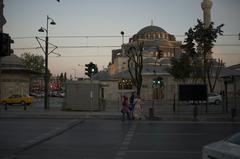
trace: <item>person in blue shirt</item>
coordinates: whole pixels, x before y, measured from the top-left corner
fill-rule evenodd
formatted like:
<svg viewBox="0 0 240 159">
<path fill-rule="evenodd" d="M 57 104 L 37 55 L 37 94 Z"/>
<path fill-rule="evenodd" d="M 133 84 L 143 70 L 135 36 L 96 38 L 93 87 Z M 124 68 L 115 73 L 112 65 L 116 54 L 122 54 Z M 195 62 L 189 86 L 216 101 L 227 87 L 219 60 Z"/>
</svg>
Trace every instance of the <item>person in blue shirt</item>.
<svg viewBox="0 0 240 159">
<path fill-rule="evenodd" d="M 135 95 L 133 91 L 132 93 L 129 100 L 130 104 L 129 108 L 130 112 L 130 117 L 133 121 L 134 119 L 134 115 L 133 115 L 135 104 Z"/>
</svg>

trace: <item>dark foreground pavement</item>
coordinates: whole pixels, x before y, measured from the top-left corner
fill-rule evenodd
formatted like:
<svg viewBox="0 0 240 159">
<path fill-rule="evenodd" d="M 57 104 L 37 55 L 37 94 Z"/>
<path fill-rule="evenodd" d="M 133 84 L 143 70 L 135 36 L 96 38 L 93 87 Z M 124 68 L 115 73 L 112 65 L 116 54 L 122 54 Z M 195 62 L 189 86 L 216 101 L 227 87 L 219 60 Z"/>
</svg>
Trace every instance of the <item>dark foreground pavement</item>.
<svg viewBox="0 0 240 159">
<path fill-rule="evenodd" d="M 207 144 L 224 138 L 233 133 L 240 131 L 240 123 L 218 122 L 178 122 L 156 121 L 129 121 L 121 122 L 120 120 L 72 119 L 0 119 L 0 153 L 0 158 L 35 159 L 131 159 L 135 158 L 142 159 L 148 158 L 169 159 L 201 159 L 201 148 Z"/>
</svg>

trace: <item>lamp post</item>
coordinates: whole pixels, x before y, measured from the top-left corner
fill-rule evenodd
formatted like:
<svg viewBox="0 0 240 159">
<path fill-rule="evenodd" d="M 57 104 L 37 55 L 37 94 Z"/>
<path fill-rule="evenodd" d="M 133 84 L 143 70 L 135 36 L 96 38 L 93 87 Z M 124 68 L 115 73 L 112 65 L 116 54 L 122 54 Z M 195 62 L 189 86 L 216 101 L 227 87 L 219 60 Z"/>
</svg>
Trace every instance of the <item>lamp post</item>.
<svg viewBox="0 0 240 159">
<path fill-rule="evenodd" d="M 122 37 L 122 46 L 124 43 L 124 31 L 119 32 L 121 33 Z"/>
<path fill-rule="evenodd" d="M 76 73 L 76 69 L 74 68 L 71 69 L 74 71 L 74 78 L 76 81 L 77 78 Z"/>
<path fill-rule="evenodd" d="M 48 49 L 49 38 L 48 35 L 48 30 L 49 20 L 51 20 L 50 24 L 52 25 L 56 25 L 56 24 L 52 18 L 50 18 L 47 14 L 47 21 L 46 28 L 42 27 L 37 31 L 42 32 L 46 32 L 45 43 L 45 71 L 44 78 L 45 88 L 44 93 L 45 91 L 44 95 L 45 93 L 44 100 L 44 109 L 49 109 L 48 92 L 49 92 L 48 90 L 49 84 L 49 80 L 48 65 L 48 54 L 49 56 Z"/>
</svg>

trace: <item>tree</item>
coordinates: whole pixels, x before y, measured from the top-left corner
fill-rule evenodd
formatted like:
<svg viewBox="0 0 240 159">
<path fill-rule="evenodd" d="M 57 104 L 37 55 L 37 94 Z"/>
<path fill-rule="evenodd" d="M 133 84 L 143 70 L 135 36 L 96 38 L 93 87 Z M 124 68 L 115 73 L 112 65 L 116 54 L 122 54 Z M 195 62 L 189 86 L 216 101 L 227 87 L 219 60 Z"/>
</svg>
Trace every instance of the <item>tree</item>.
<svg viewBox="0 0 240 159">
<path fill-rule="evenodd" d="M 213 91 L 216 83 L 216 81 L 219 77 L 221 69 L 223 66 L 222 62 L 217 64 L 213 64 L 212 53 L 212 49 L 217 39 L 218 35 L 222 35 L 223 31 L 220 29 L 224 26 L 222 24 L 214 28 L 214 22 L 211 23 L 208 28 L 205 28 L 205 24 L 200 20 L 197 20 L 198 24 L 193 28 L 190 28 L 186 34 L 185 32 L 186 38 L 182 47 L 184 53 L 178 57 L 174 57 L 171 61 L 172 67 L 169 72 L 173 75 L 175 79 L 179 79 L 183 80 L 188 78 L 192 79 L 193 83 L 200 81 L 207 85 L 207 81 L 211 92 Z M 213 76 L 216 79 L 212 82 Z M 215 74 L 213 75 L 213 69 L 215 70 Z"/>
<path fill-rule="evenodd" d="M 142 82 L 142 78 L 143 60 L 143 49 L 144 43 L 142 42 L 136 42 L 138 43 L 134 45 L 134 44 L 127 48 L 127 54 L 126 54 L 128 57 L 128 70 L 132 80 L 133 84 L 137 89 L 137 95 L 139 95 L 140 97 L 141 92 Z"/>
<path fill-rule="evenodd" d="M 64 76 L 64 82 L 68 81 L 67 80 L 67 73 L 65 71 Z"/>
<path fill-rule="evenodd" d="M 171 62 L 172 66 L 169 70 L 169 73 L 177 80 L 185 82 L 188 78 L 190 78 L 191 69 L 190 60 L 189 56 L 186 54 L 181 54 L 180 57 L 175 57 L 171 59 Z"/>
<path fill-rule="evenodd" d="M 44 72 L 44 60 L 43 56 L 31 54 L 32 53 L 25 53 L 21 55 L 21 59 L 22 58 L 24 63 L 27 68 L 35 72 L 43 74 Z"/>
<path fill-rule="evenodd" d="M 62 72 L 59 77 L 60 82 L 62 83 L 66 82 L 64 80 L 64 76 Z"/>
<path fill-rule="evenodd" d="M 208 64 L 207 69 L 207 76 L 210 92 L 214 92 L 214 91 L 216 84 L 218 78 L 219 78 L 221 72 L 221 68 L 222 69 L 224 65 L 223 61 L 218 59 L 218 61 L 214 62 L 214 60 L 209 60 L 207 64 Z"/>
<path fill-rule="evenodd" d="M 195 26 L 193 30 L 194 40 L 196 44 L 196 53 L 198 54 L 197 57 L 201 57 L 202 59 L 203 71 L 203 81 L 205 85 L 207 82 L 207 78 L 211 77 L 207 75 L 208 70 L 212 68 L 208 68 L 212 66 L 214 66 L 209 64 L 212 58 L 212 49 L 216 40 L 218 36 L 219 35 L 223 35 L 223 31 L 221 29 L 224 25 L 222 24 L 214 28 L 214 24 L 212 21 L 209 26 L 210 27 L 205 28 L 205 24 L 200 20 L 198 20 L 198 24 Z M 209 78 L 208 81 L 210 80 Z"/>
</svg>

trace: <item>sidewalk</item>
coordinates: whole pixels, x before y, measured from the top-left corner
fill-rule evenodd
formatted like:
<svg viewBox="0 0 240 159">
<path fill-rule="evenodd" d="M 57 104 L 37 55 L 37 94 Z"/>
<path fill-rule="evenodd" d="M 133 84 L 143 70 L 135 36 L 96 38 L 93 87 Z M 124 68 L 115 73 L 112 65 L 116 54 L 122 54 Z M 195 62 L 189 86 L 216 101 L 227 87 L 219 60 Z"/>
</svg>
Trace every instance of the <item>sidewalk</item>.
<svg viewBox="0 0 240 159">
<path fill-rule="evenodd" d="M 4 106 L 0 106 L 0 119 L 10 119 L 12 118 L 17 119 L 15 118 L 24 119 L 58 119 L 113 119 L 117 120 L 121 118 L 121 113 L 117 111 L 66 111 L 60 109 L 62 108 L 58 107 L 53 107 L 49 110 L 45 110 L 42 108 L 29 107 L 27 110 L 24 110 L 23 107 L 19 106 L 9 107 L 8 110 L 4 110 Z M 176 113 L 164 111 L 163 112 L 156 110 L 154 112 L 154 116 L 149 115 L 149 107 L 145 109 L 144 114 L 147 120 L 170 121 L 199 121 L 206 122 L 206 121 L 213 122 L 232 122 L 231 115 L 230 113 L 226 114 L 216 113 L 198 113 L 198 114 L 195 120 L 193 116 L 193 112 L 174 112 Z M 235 123 L 236 122 L 240 122 L 240 119 L 239 115 L 234 118 Z"/>
</svg>

